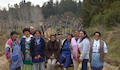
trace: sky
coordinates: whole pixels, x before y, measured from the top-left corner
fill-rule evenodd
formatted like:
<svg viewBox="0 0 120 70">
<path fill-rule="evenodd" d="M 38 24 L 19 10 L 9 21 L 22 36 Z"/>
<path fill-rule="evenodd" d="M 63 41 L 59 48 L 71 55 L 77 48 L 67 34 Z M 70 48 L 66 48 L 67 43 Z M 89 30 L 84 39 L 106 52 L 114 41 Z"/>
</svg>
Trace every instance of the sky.
<svg viewBox="0 0 120 70">
<path fill-rule="evenodd" d="M 17 3 L 17 4 L 21 3 L 19 2 L 23 0 L 0 0 L 0 9 L 3 9 L 4 7 L 8 8 L 8 4 L 13 5 Z M 31 4 L 38 5 L 42 6 L 44 2 L 50 1 L 48 0 L 26 0 L 27 3 L 29 1 L 33 3 Z M 55 3 L 57 0 L 53 0 Z M 82 2 L 84 1 L 82 0 L 81 0 Z M 75 0 L 78 1 L 80 0 Z M 59 1 L 61 0 L 58 0 Z"/>
</svg>

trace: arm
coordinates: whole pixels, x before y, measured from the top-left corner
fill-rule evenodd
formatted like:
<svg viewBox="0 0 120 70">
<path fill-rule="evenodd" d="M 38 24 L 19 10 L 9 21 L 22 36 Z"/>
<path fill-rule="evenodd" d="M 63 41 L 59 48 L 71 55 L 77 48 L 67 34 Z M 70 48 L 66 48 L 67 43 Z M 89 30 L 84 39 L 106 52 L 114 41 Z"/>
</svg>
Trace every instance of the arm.
<svg viewBox="0 0 120 70">
<path fill-rule="evenodd" d="M 8 61 L 10 64 L 12 61 L 12 59 L 10 57 L 10 48 L 6 47 L 5 50 L 5 54 Z"/>
<path fill-rule="evenodd" d="M 22 47 L 23 49 L 22 42 L 23 42 L 21 37 L 20 41 L 21 49 L 21 51 L 23 51 Z"/>
<path fill-rule="evenodd" d="M 33 39 L 30 44 L 30 51 L 32 55 L 32 59 L 33 58 L 35 57 L 34 46 L 34 39 Z"/>
<path fill-rule="evenodd" d="M 46 58 L 49 59 L 51 55 L 50 56 L 49 47 L 49 43 L 48 41 L 46 48 Z"/>
<path fill-rule="evenodd" d="M 104 54 L 103 63 L 106 59 L 106 56 L 108 52 L 106 43 L 104 41 Z"/>
<path fill-rule="evenodd" d="M 60 55 L 60 45 L 61 44 L 57 43 L 57 47 L 58 47 L 55 54 L 55 58 L 57 59 Z"/>
<path fill-rule="evenodd" d="M 85 59 L 83 58 L 88 54 L 90 43 L 89 45 L 89 41 L 85 40 L 81 43 L 83 43 L 83 51 L 79 59 L 81 60 Z"/>
<path fill-rule="evenodd" d="M 42 44 L 41 48 L 42 46 L 42 51 L 40 52 L 40 56 L 44 56 L 45 54 L 46 48 L 46 44 L 43 38 L 42 40 Z"/>
</svg>

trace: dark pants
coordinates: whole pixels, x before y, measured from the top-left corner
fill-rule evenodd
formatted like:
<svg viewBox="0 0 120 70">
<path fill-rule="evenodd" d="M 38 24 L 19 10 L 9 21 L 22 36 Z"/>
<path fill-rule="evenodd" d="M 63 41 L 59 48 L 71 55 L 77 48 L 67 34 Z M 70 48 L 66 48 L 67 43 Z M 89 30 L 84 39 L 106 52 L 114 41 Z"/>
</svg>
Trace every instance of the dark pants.
<svg viewBox="0 0 120 70">
<path fill-rule="evenodd" d="M 17 67 L 19 68 L 13 68 L 15 69 L 10 68 L 9 70 L 21 70 L 21 67 Z"/>
<path fill-rule="evenodd" d="M 58 61 L 60 64 L 64 62 L 63 67 L 67 69 L 69 66 L 71 64 L 72 60 L 71 60 L 71 57 L 68 57 L 66 58 L 62 56 L 60 57 L 60 60 Z M 65 61 L 65 62 L 64 61 Z"/>
<path fill-rule="evenodd" d="M 82 63 L 82 69 L 80 70 L 88 70 L 87 63 L 88 63 L 88 59 L 84 59 Z"/>
<path fill-rule="evenodd" d="M 91 67 L 92 70 L 102 70 L 103 66 L 102 66 L 98 68 L 94 67 Z"/>
</svg>

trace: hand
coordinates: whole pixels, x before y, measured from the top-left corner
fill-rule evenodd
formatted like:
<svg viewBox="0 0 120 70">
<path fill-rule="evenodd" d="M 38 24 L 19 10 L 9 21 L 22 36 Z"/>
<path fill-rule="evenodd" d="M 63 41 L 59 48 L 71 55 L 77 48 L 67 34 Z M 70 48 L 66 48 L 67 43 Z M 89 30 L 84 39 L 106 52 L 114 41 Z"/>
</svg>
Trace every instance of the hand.
<svg viewBox="0 0 120 70">
<path fill-rule="evenodd" d="M 12 61 L 12 59 L 8 59 L 8 62 L 11 63 Z"/>
<path fill-rule="evenodd" d="M 79 62 L 83 62 L 83 60 L 79 59 Z"/>
<path fill-rule="evenodd" d="M 22 51 L 21 50 L 22 60 L 24 60 L 24 56 Z"/>
<path fill-rule="evenodd" d="M 107 57 L 103 57 L 103 62 L 105 62 L 106 58 Z"/>
<path fill-rule="evenodd" d="M 34 58 L 35 60 L 39 60 L 39 59 L 36 55 Z"/>
<path fill-rule="evenodd" d="M 50 56 L 50 59 L 55 59 L 55 57 Z"/>
<path fill-rule="evenodd" d="M 55 59 L 55 57 L 52 57 L 52 59 Z"/>
<path fill-rule="evenodd" d="M 24 61 L 24 55 L 22 53 L 22 58 Z"/>
<path fill-rule="evenodd" d="M 76 59 L 74 52 L 73 54 L 73 58 Z"/>
<path fill-rule="evenodd" d="M 41 57 L 39 54 L 38 56 L 39 60 Z"/>
<path fill-rule="evenodd" d="M 91 62 L 91 59 L 89 59 L 89 62 Z"/>
</svg>

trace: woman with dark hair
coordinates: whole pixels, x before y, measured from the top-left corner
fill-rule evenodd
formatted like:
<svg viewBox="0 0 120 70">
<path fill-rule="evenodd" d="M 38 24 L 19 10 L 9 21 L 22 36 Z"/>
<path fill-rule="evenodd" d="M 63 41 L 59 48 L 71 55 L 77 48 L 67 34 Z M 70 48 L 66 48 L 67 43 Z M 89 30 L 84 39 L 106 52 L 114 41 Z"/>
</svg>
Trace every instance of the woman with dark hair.
<svg viewBox="0 0 120 70">
<path fill-rule="evenodd" d="M 6 43 L 5 47 L 5 51 L 6 57 L 9 63 L 10 63 L 9 66 L 9 70 L 21 70 L 21 66 L 23 66 L 23 64 L 21 52 L 21 48 L 18 38 L 17 40 L 18 33 L 14 31 L 11 32 L 11 37 Z"/>
<path fill-rule="evenodd" d="M 45 70 L 44 67 L 45 59 L 46 61 L 45 57 L 46 43 L 42 37 L 41 36 L 41 32 L 38 30 L 37 29 L 34 33 L 35 38 L 33 39 L 32 40 L 30 44 L 30 51 L 32 55 L 32 61 L 34 69 L 34 70 L 38 70 L 38 64 L 40 68 L 40 70 Z"/>
<path fill-rule="evenodd" d="M 68 34 L 67 37 L 67 38 L 63 43 L 63 45 L 61 51 L 61 56 L 59 61 L 57 62 L 56 67 L 57 69 L 58 67 L 58 66 L 64 62 L 63 67 L 63 69 L 61 70 L 66 70 L 68 68 L 72 61 L 71 59 L 71 55 L 70 48 L 69 49 L 71 42 L 71 40 L 73 36 L 72 34 Z"/>
<path fill-rule="evenodd" d="M 23 65 L 22 70 L 33 70 L 33 66 L 31 65 L 33 65 L 31 61 L 32 60 L 30 50 L 30 45 L 32 38 L 33 40 L 33 35 L 30 35 L 30 31 L 29 28 L 24 28 L 23 31 L 24 36 L 21 38 L 20 42 L 22 55 L 23 56 L 23 60 L 24 66 Z"/>
<path fill-rule="evenodd" d="M 100 40 L 101 33 L 100 32 L 96 32 L 95 31 L 94 36 L 95 39 L 91 41 L 90 54 L 90 65 L 92 70 L 102 70 L 103 66 L 103 62 L 105 61 L 106 57 L 106 55 L 108 52 L 106 43 L 102 40 Z"/>
<path fill-rule="evenodd" d="M 78 48 L 79 46 L 79 51 L 81 54 L 79 58 L 79 62 L 83 63 L 82 64 L 82 66 L 81 70 L 88 70 L 87 63 L 89 59 L 89 55 L 90 45 L 90 41 L 88 36 L 86 32 L 87 31 L 81 30 L 80 33 L 81 43 L 80 41 Z"/>
<path fill-rule="evenodd" d="M 55 35 L 51 35 L 50 38 L 50 40 L 47 44 L 46 51 L 47 65 L 47 70 L 54 70 L 55 64 L 57 61 L 58 59 L 59 61 L 60 55 L 60 47 L 59 42 L 56 41 L 56 39 Z"/>
<path fill-rule="evenodd" d="M 81 40 L 79 34 L 80 34 L 79 30 L 75 30 L 74 32 L 74 36 L 76 36 L 72 38 L 71 43 L 70 49 L 71 53 L 71 58 L 73 62 L 74 70 L 77 70 L 77 52 L 78 44 L 79 44 Z"/>
</svg>

